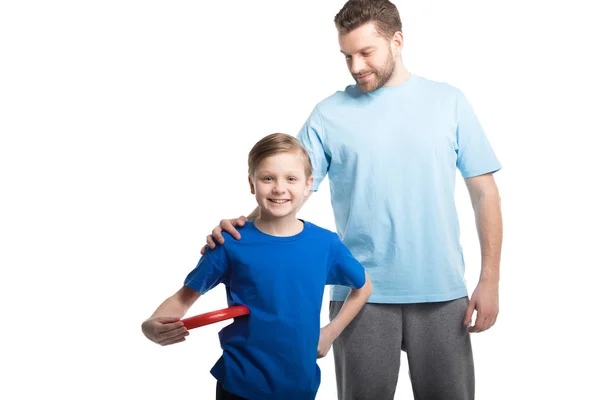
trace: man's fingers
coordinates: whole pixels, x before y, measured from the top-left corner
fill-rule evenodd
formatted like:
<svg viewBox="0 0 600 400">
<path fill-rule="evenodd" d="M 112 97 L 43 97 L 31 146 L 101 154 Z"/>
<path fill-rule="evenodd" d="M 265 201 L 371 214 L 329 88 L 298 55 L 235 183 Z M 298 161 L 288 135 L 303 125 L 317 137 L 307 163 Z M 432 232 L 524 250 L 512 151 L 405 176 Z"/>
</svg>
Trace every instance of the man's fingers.
<svg viewBox="0 0 600 400">
<path fill-rule="evenodd" d="M 206 239 L 206 243 L 210 248 L 214 248 L 216 246 L 214 242 L 213 237 L 212 235 L 207 235 Z"/>
<path fill-rule="evenodd" d="M 241 219 L 232 219 L 230 220 L 222 220 L 220 226 L 221 230 L 226 232 L 230 234 L 234 239 L 238 240 L 242 237 L 241 236 L 235 227 L 236 225 L 240 226 L 244 224 L 246 222 L 244 221 L 238 221 Z M 222 242 L 220 241 L 221 244 L 224 244 L 224 239 Z"/>
<path fill-rule="evenodd" d="M 222 245 L 224 243 L 224 239 L 221 233 L 224 230 L 223 227 L 224 222 L 222 221 L 220 226 L 214 228 L 212 232 L 213 245 L 215 241 Z M 227 223 L 231 224 L 230 222 Z M 213 248 L 212 245 L 211 248 Z"/>
<path fill-rule="evenodd" d="M 498 312 L 492 311 L 483 311 L 477 310 L 477 317 L 475 325 L 469 329 L 469 332 L 478 333 L 483 332 L 489 329 L 495 324 Z"/>
<path fill-rule="evenodd" d="M 497 314 L 495 315 L 491 315 L 490 317 L 486 318 L 485 325 L 483 331 L 490 329 L 495 324 L 496 320 Z"/>
<path fill-rule="evenodd" d="M 494 315 L 490 324 L 490 328 L 494 326 L 497 320 L 497 315 L 498 314 Z"/>
<path fill-rule="evenodd" d="M 212 249 L 216 247 L 215 243 L 214 242 L 212 234 L 208 234 L 206 238 L 206 243 L 201 249 L 201 255 L 204 255 L 210 249 Z"/>
<path fill-rule="evenodd" d="M 492 317 L 489 317 L 485 319 L 484 326 L 482 330 L 481 330 L 482 332 L 487 330 L 491 327 L 492 323 Z"/>
<path fill-rule="evenodd" d="M 225 219 L 221 220 L 220 224 L 212 230 L 211 234 L 206 237 L 206 245 L 202 247 L 201 252 L 203 256 L 210 249 L 214 249 L 217 245 L 217 243 L 221 245 L 224 244 L 225 240 L 222 234 L 223 231 L 225 231 L 232 235 L 235 239 L 239 240 L 241 236 L 234 226 L 243 226 L 247 220 L 245 216 L 241 216 L 238 218 L 229 220 Z"/>
<path fill-rule="evenodd" d="M 472 316 L 475 309 L 475 303 L 472 299 L 469 303 L 469 304 L 466 311 L 465 316 L 463 323 L 465 325 L 469 325 L 472 320 Z"/>
<path fill-rule="evenodd" d="M 482 314 L 478 312 L 476 320 L 475 325 L 469 328 L 469 332 L 474 333 L 478 333 L 483 331 L 486 324 L 486 320 L 487 318 Z"/>
<path fill-rule="evenodd" d="M 239 226 L 240 227 L 244 225 L 247 221 L 246 217 L 242 215 L 234 221 L 233 225 L 235 226 Z"/>
</svg>

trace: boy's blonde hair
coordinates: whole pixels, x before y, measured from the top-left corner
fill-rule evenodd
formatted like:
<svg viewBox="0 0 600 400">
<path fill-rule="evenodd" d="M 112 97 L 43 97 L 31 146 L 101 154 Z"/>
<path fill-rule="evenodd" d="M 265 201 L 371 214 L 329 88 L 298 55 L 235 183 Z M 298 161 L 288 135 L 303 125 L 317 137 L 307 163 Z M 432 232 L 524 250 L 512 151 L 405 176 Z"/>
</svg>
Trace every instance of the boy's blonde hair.
<svg viewBox="0 0 600 400">
<path fill-rule="evenodd" d="M 248 173 L 251 178 L 261 162 L 266 158 L 276 154 L 285 153 L 296 152 L 300 153 L 304 160 L 305 164 L 305 171 L 307 180 L 312 174 L 312 166 L 307 152 L 300 142 L 294 137 L 288 134 L 280 133 L 274 133 L 264 137 L 255 144 L 248 155 Z"/>
</svg>

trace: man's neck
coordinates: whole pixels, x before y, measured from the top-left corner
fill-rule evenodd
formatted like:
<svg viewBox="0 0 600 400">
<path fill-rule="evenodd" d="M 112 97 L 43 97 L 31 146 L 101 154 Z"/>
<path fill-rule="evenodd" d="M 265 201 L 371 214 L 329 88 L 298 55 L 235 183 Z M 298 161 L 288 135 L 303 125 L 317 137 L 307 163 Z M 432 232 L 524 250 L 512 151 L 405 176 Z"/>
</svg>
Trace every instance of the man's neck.
<svg viewBox="0 0 600 400">
<path fill-rule="evenodd" d="M 401 84 L 407 81 L 410 77 L 411 73 L 406 69 L 401 61 L 397 61 L 395 69 L 392 76 L 384 86 L 389 87 Z"/>
</svg>

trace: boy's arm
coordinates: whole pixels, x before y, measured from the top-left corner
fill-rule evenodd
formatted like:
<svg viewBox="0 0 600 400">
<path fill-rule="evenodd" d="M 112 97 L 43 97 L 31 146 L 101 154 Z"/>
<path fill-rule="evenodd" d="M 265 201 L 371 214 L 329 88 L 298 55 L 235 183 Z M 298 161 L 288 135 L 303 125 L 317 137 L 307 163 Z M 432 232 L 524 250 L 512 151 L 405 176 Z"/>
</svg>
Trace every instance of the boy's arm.
<svg viewBox="0 0 600 400">
<path fill-rule="evenodd" d="M 180 320 L 201 295 L 201 294 L 188 287 L 184 286 L 174 294 L 165 300 L 155 311 L 149 318 L 142 323 L 142 330 L 145 336 L 150 340 L 161 345 L 168 345 L 184 341 L 186 336 L 190 334 Z"/>
<path fill-rule="evenodd" d="M 333 342 L 356 316 L 365 304 L 371 295 L 372 289 L 372 284 L 368 275 L 365 270 L 365 284 L 359 289 L 351 289 L 339 313 L 331 322 L 321 329 L 321 336 L 318 348 L 318 357 L 320 358 L 325 356 L 329 350 Z"/>
<path fill-rule="evenodd" d="M 182 286 L 177 292 L 165 300 L 155 311 L 150 317 L 149 319 L 153 319 L 159 317 L 174 317 L 181 319 L 186 314 L 189 309 L 197 300 L 201 295 L 200 293 L 186 286 Z"/>
</svg>

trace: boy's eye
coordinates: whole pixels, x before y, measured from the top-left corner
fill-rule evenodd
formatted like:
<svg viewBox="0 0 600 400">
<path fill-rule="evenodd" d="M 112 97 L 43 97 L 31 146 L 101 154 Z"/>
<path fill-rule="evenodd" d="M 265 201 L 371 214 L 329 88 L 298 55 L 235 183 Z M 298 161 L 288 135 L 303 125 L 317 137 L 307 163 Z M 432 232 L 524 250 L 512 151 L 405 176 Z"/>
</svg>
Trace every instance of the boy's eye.
<svg viewBox="0 0 600 400">
<path fill-rule="evenodd" d="M 266 176 L 268 177 L 263 177 L 263 179 L 261 180 L 266 181 L 271 181 L 272 179 L 273 178 Z"/>
<path fill-rule="evenodd" d="M 295 177 L 289 177 L 288 180 L 293 181 L 297 181 L 297 178 Z"/>
</svg>

